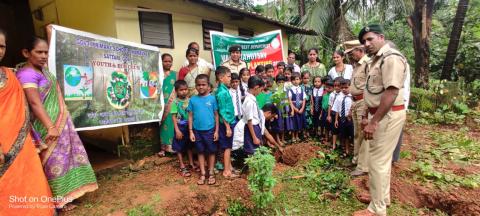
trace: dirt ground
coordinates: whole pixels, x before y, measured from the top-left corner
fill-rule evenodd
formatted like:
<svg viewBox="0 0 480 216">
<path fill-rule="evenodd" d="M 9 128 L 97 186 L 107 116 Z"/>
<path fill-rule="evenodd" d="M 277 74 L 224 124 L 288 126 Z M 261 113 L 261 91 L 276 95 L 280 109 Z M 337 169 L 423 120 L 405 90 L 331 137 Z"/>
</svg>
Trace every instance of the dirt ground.
<svg viewBox="0 0 480 216">
<path fill-rule="evenodd" d="M 239 199 L 248 206 L 253 205 L 249 201 L 250 194 L 245 174 L 239 179 L 227 180 L 217 173 L 217 184 L 212 186 L 199 186 L 195 183 L 198 178 L 198 173 L 193 173 L 191 178 L 184 178 L 179 175 L 176 158 L 172 157 L 160 158 L 153 156 L 138 162 L 130 167 L 111 173 L 104 173 L 99 176 L 99 190 L 84 196 L 77 201 L 78 207 L 70 212 L 64 213 L 60 215 L 126 215 L 135 209 L 150 208 L 165 215 L 227 215 L 225 211 L 231 201 Z M 466 189 L 459 187 L 444 191 L 437 188 L 414 181 L 409 171 L 411 163 L 415 160 L 415 153 L 419 145 L 431 142 L 426 132 L 433 129 L 426 126 L 419 126 L 409 125 L 410 129 L 404 135 L 404 142 L 403 149 L 412 152 L 413 156 L 408 160 L 402 160 L 392 168 L 392 176 L 391 187 L 392 199 L 419 208 L 439 209 L 450 215 L 480 215 L 480 189 Z M 309 143 L 302 143 L 286 147 L 283 155 L 275 154 L 278 162 L 274 172 L 282 172 L 289 166 L 293 166 L 300 161 L 315 157 L 317 152 L 320 148 Z M 352 179 L 352 184 L 356 186 L 357 197 L 368 196 L 368 176 Z M 479 172 L 480 168 L 476 167 L 469 167 L 449 166 L 455 173 L 464 175 Z M 283 185 L 279 184 L 274 191 L 280 191 Z M 440 130 L 455 130 L 455 128 L 444 127 Z M 475 135 L 479 131 L 473 131 Z"/>
<path fill-rule="evenodd" d="M 405 131 L 402 151 L 408 151 L 412 153 L 412 157 L 408 160 L 401 160 L 392 167 L 391 190 L 392 198 L 406 204 L 419 208 L 438 209 L 450 215 L 480 215 L 480 188 L 472 189 L 467 189 L 460 187 L 452 187 L 445 191 L 439 189 L 432 185 L 427 185 L 414 181 L 410 172 L 411 165 L 415 160 L 420 145 L 430 144 L 432 142 L 425 132 L 433 129 L 426 126 L 415 126 L 411 125 L 411 130 Z M 462 166 L 452 164 L 444 168 L 458 175 L 464 176 L 470 174 L 474 174 L 480 172 L 480 167 L 472 166 Z M 352 184 L 356 186 L 356 191 L 357 197 L 368 197 L 368 176 L 363 176 L 352 180 Z M 450 130 L 457 130 L 457 127 L 440 126 L 439 128 L 435 128 L 435 130 L 445 131 Z M 479 133 L 475 130 L 470 133 L 472 135 Z"/>
</svg>

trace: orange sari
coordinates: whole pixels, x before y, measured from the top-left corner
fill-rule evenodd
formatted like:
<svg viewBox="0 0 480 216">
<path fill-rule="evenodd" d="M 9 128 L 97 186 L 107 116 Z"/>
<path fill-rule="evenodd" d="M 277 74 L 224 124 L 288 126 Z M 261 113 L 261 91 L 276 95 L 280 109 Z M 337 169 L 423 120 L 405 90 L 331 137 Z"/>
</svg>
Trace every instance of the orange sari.
<svg viewBox="0 0 480 216">
<path fill-rule="evenodd" d="M 30 127 L 29 118 L 29 111 L 22 87 L 11 70 L 2 67 L 0 74 L 0 146 L 5 155 L 5 163 L 0 166 L 0 216 L 21 215 L 31 215 L 46 216 L 53 215 L 55 210 L 49 185 L 46 178 L 38 155 L 29 132 Z"/>
</svg>

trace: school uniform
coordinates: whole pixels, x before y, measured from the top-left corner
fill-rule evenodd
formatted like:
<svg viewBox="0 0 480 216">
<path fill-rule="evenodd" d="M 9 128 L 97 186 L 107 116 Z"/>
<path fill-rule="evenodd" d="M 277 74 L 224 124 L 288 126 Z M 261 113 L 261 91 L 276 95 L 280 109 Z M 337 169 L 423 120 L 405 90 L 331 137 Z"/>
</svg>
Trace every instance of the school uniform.
<svg viewBox="0 0 480 216">
<path fill-rule="evenodd" d="M 174 138 L 172 144 L 172 148 L 175 152 L 180 153 L 184 152 L 188 149 L 192 148 L 193 146 L 189 139 L 188 120 L 188 113 L 187 109 L 189 101 L 188 99 L 184 99 L 184 100 L 178 98 L 173 101 L 173 102 L 171 106 L 171 111 L 169 112 L 173 115 L 171 116 L 176 115 L 175 117 L 177 121 L 177 125 L 179 129 L 183 135 L 183 139 L 177 139 L 176 136 L 177 134 L 175 130 L 174 132 Z"/>
<path fill-rule="evenodd" d="M 299 110 L 302 106 L 303 101 L 306 100 L 307 97 L 304 90 L 301 86 L 292 86 L 288 92 L 288 96 L 294 105 Z M 305 112 L 301 114 L 299 113 L 294 113 L 294 115 L 293 116 L 289 116 L 290 119 L 292 124 L 288 125 L 287 126 L 287 130 L 294 131 L 300 131 L 304 129 L 305 127 Z"/>
<path fill-rule="evenodd" d="M 242 115 L 242 102 L 241 97 L 242 99 L 242 93 L 239 86 L 237 89 L 230 88 L 229 91 L 233 103 L 234 109 L 235 119 L 236 117 L 237 121 L 241 119 Z"/>
<path fill-rule="evenodd" d="M 305 97 L 306 95 L 306 100 L 304 114 L 305 117 L 304 126 L 305 129 L 311 129 L 313 126 L 313 117 L 311 114 L 311 108 L 312 110 L 311 103 L 310 99 L 311 100 L 310 96 L 312 95 L 313 90 L 313 86 L 307 85 L 303 85 L 302 83 L 302 88 L 304 89 Z"/>
<path fill-rule="evenodd" d="M 264 123 L 265 125 L 265 119 L 263 113 L 259 108 L 257 104 L 256 97 L 251 94 L 247 93 L 245 100 L 242 106 L 243 120 L 245 122 L 244 131 L 244 145 L 243 147 L 246 154 L 250 155 L 254 153 L 256 148 L 258 148 L 262 144 L 263 140 L 263 136 L 265 128 Z M 248 128 L 248 121 L 251 119 L 255 135 L 260 141 L 260 145 L 255 145 L 253 142 L 253 137 L 250 132 Z"/>
<path fill-rule="evenodd" d="M 314 88 L 312 89 L 313 105 L 314 106 L 310 108 L 313 110 L 313 114 L 312 118 L 313 124 L 314 129 L 318 129 L 320 126 L 320 116 L 322 109 L 322 98 L 324 90 L 323 87 L 319 87 L 321 88 Z"/>
<path fill-rule="evenodd" d="M 218 109 L 217 101 L 213 95 L 207 94 L 209 95 L 203 96 L 195 95 L 190 99 L 187 110 L 193 114 L 193 130 L 195 137 L 195 147 L 198 153 L 203 154 L 212 154 L 217 152 L 217 146 L 214 142 L 215 122 L 215 113 Z"/>
<path fill-rule="evenodd" d="M 332 110 L 339 114 L 338 121 L 338 128 L 339 136 L 343 138 L 352 138 L 353 140 L 354 134 L 353 122 L 347 118 L 348 113 L 349 113 L 353 103 L 352 96 L 351 94 L 346 95 L 342 93 L 340 96 L 338 96 L 332 108 Z"/>
<path fill-rule="evenodd" d="M 331 94 L 325 91 L 322 97 L 321 104 L 322 113 L 320 119 L 320 127 L 323 129 L 330 130 L 330 129 L 329 125 L 327 121 L 329 102 L 329 98 Z"/>
<path fill-rule="evenodd" d="M 330 130 L 331 131 L 333 135 L 338 135 L 338 128 L 336 128 L 334 124 L 335 122 L 335 118 L 336 112 L 333 110 L 331 110 L 331 114 L 330 116 L 332 120 L 329 124 Z M 340 92 L 332 91 L 329 97 L 329 106 L 333 108 L 333 106 L 335 102 L 342 93 Z"/>
<path fill-rule="evenodd" d="M 243 102 L 245 97 L 247 96 L 245 95 L 249 92 L 247 92 L 248 88 L 248 83 L 243 83 L 245 82 L 241 81 L 239 87 L 241 94 L 241 102 Z"/>
<path fill-rule="evenodd" d="M 218 106 L 219 120 L 219 138 L 218 142 L 221 149 L 223 150 L 232 148 L 233 138 L 233 134 L 229 137 L 226 136 L 226 127 L 224 121 L 228 123 L 233 133 L 233 129 L 237 121 L 235 116 L 234 109 L 233 101 L 229 90 L 225 84 L 220 83 L 215 93 L 215 97 L 217 101 Z"/>
</svg>

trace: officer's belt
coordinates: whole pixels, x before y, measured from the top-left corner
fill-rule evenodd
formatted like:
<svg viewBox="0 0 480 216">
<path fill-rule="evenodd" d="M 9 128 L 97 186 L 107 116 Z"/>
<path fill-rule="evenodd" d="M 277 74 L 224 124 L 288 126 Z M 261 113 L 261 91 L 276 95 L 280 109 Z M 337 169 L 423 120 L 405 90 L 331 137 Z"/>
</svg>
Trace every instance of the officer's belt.
<svg viewBox="0 0 480 216">
<path fill-rule="evenodd" d="M 400 105 L 396 105 L 391 107 L 392 112 L 393 111 L 397 111 L 404 110 L 405 108 L 404 104 Z M 369 106 L 368 110 L 371 115 L 374 115 L 376 112 L 378 108 L 379 107 L 371 108 Z"/>
<path fill-rule="evenodd" d="M 363 93 L 362 93 L 358 95 L 353 95 L 353 101 L 355 101 L 362 100 L 364 97 Z"/>
</svg>

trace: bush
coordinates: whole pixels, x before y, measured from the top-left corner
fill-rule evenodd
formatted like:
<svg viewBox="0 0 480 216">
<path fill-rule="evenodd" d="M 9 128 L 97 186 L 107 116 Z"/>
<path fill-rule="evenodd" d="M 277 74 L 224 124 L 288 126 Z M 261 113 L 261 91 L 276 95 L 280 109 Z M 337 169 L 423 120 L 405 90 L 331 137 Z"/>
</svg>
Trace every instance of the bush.
<svg viewBox="0 0 480 216">
<path fill-rule="evenodd" d="M 253 156 L 246 159 L 245 162 L 249 167 L 250 173 L 248 177 L 249 188 L 252 193 L 252 199 L 255 204 L 256 208 L 262 209 L 266 207 L 270 203 L 274 200 L 273 189 L 277 181 L 273 176 L 273 170 L 275 166 L 275 159 L 268 148 L 261 146 L 256 151 Z"/>
<path fill-rule="evenodd" d="M 423 89 L 417 88 L 411 88 L 410 102 L 409 106 L 415 110 L 417 111 L 430 112 L 434 112 L 436 108 L 435 103 L 436 97 L 434 92 Z"/>
</svg>

